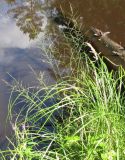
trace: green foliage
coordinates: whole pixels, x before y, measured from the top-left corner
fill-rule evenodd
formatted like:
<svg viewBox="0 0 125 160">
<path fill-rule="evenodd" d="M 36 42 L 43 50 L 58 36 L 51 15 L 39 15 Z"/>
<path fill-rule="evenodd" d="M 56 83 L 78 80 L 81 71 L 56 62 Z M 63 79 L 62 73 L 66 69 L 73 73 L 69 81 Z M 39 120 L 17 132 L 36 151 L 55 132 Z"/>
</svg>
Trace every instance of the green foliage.
<svg viewBox="0 0 125 160">
<path fill-rule="evenodd" d="M 124 93 L 122 90 L 122 85 L 123 79 L 125 75 L 123 70 L 119 70 L 117 80 L 112 72 L 109 73 L 107 68 L 101 59 L 100 61 L 100 68 L 95 67 L 94 63 L 90 61 L 89 66 L 86 70 L 80 70 L 76 77 L 74 75 L 67 80 L 59 83 L 52 86 L 47 87 L 38 91 L 30 92 L 29 89 L 25 88 L 16 83 L 15 91 L 19 93 L 16 99 L 10 102 L 10 116 L 15 105 L 19 100 L 26 102 L 27 105 L 21 110 L 13 126 L 14 132 L 15 132 L 14 139 L 9 140 L 13 147 L 7 151 L 2 152 L 3 156 L 4 157 L 8 156 L 12 159 L 28 160 L 33 159 L 37 160 L 42 159 L 52 159 L 71 160 L 76 159 L 80 160 L 84 159 L 88 160 L 114 160 L 125 159 L 125 119 L 124 115 L 125 111 L 124 104 Z M 47 100 L 54 100 L 53 104 L 47 108 L 45 104 Z M 55 130 L 51 131 L 46 127 L 49 122 L 54 129 Z M 39 96 L 40 91 L 46 91 L 43 97 Z M 54 116 L 55 112 L 59 112 L 57 117 Z M 24 117 L 22 114 L 24 114 L 24 110 L 26 112 Z M 44 117 L 44 122 L 41 121 Z M 63 116 L 66 114 L 67 112 L 67 116 Z M 59 120 L 61 117 L 62 121 Z M 32 114 L 33 110 L 35 112 Z M 13 140 L 16 139 L 16 142 Z"/>
<path fill-rule="evenodd" d="M 76 46 L 74 51 L 73 49 L 70 62 L 71 72 L 68 77 L 64 77 L 56 84 L 49 86 L 44 86 L 42 79 L 38 78 L 40 85 L 39 89 L 25 88 L 15 80 L 15 84 L 12 90 L 12 96 L 16 91 L 16 96 L 14 99 L 10 98 L 9 105 L 9 117 L 13 127 L 14 135 L 11 139 L 7 138 L 10 143 L 7 151 L 1 151 L 1 156 L 3 160 L 8 158 L 12 160 L 54 160 L 120 160 L 125 160 L 125 109 L 124 86 L 123 82 L 125 78 L 125 72 L 120 68 L 117 73 L 109 72 L 103 60 L 98 57 L 98 62 L 92 62 L 83 51 L 84 56 L 80 54 L 81 50 L 78 51 Z M 20 103 L 20 110 L 14 114 L 16 108 Z M 15 122 L 13 122 L 13 113 L 15 118 Z M 75 68 L 73 71 L 72 69 L 75 63 Z M 84 57 L 84 64 L 83 63 L 83 57 Z"/>
</svg>

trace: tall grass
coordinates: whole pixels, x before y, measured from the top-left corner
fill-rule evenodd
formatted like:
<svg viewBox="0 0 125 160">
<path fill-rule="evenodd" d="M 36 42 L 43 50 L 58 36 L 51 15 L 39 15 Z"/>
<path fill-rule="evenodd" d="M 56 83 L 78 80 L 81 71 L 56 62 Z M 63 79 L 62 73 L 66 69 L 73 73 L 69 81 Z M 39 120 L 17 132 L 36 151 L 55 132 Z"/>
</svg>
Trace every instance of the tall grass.
<svg viewBox="0 0 125 160">
<path fill-rule="evenodd" d="M 50 86 L 36 90 L 28 89 L 16 83 L 16 84 L 12 91 L 18 93 L 14 100 L 10 98 L 9 109 L 10 107 L 10 120 L 13 121 L 13 130 L 14 134 L 13 138 L 8 139 L 10 143 L 7 151 L 1 151 L 3 159 L 7 159 L 16 160 L 14 159 L 27 160 L 33 159 L 40 160 L 46 159 L 69 160 L 83 159 L 90 160 L 98 159 L 107 160 L 112 160 L 116 159 L 118 160 L 125 159 L 125 115 L 124 98 L 122 88 L 123 83 L 122 80 L 124 78 L 125 74 L 123 70 L 119 70 L 117 78 L 114 78 L 113 72 L 109 72 L 104 62 L 100 59 L 100 66 L 98 69 L 91 60 L 87 59 L 90 62 L 86 70 L 81 68 L 76 77 L 74 74 L 66 80 Z M 12 120 L 12 114 L 16 106 L 20 106 L 20 109 L 14 120 Z"/>
<path fill-rule="evenodd" d="M 86 160 L 125 160 L 125 109 L 124 86 L 123 81 L 125 77 L 125 72 L 120 68 L 117 73 L 109 72 L 108 69 L 103 60 L 98 57 L 98 62 L 96 63 L 89 59 L 86 53 L 82 52 L 84 55 L 84 60 L 80 54 L 78 54 L 80 51 L 76 46 L 75 51 L 77 55 L 72 52 L 70 63 L 71 71 L 70 75 L 60 79 L 58 83 L 48 86 L 43 85 L 43 80 L 39 77 L 40 88 L 25 88 L 15 80 L 15 84 L 12 89 L 12 92 L 9 103 L 9 118 L 12 123 L 13 132 L 13 136 L 7 140 L 9 142 L 7 150 L 1 152 L 1 159 L 20 160 Z M 75 68 L 73 71 L 72 69 L 75 63 Z"/>
</svg>

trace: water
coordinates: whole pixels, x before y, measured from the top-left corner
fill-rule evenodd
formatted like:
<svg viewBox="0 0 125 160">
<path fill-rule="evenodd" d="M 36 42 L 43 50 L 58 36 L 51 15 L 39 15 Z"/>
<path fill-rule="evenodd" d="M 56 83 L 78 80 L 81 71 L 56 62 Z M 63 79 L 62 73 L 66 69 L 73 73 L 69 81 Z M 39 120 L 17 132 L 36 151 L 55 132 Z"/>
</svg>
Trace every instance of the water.
<svg viewBox="0 0 125 160">
<path fill-rule="evenodd" d="M 61 6 L 64 13 L 67 14 L 71 14 L 73 10 L 73 14 L 78 16 L 81 22 L 82 23 L 89 26 L 93 26 L 94 27 L 102 30 L 103 31 L 109 31 L 111 32 L 110 37 L 115 41 L 118 43 L 121 43 L 124 47 L 125 43 L 125 31 L 124 33 L 125 25 L 125 16 L 124 12 L 125 6 L 125 1 L 121 0 L 100 0 L 102 1 L 96 0 L 56 0 L 55 5 L 56 7 L 60 8 L 60 6 Z M 72 9 L 71 11 L 70 7 L 71 5 Z"/>
<path fill-rule="evenodd" d="M 5 136 L 9 136 L 11 132 L 11 125 L 6 121 L 8 113 L 8 107 L 7 109 L 9 98 L 10 93 L 10 89 L 5 83 L 6 80 L 9 84 L 13 84 L 14 78 L 21 82 L 25 86 L 33 87 L 34 86 L 38 86 L 39 84 L 35 77 L 33 70 L 38 74 L 41 72 L 47 80 L 46 82 L 49 84 L 55 82 L 54 74 L 53 73 L 52 68 L 49 64 L 45 62 L 45 55 L 44 51 L 39 48 L 43 43 L 47 44 L 45 48 L 50 45 L 51 42 L 46 37 L 46 31 L 45 29 L 47 25 L 48 21 L 47 16 L 47 12 L 49 7 L 49 3 L 42 1 L 35 1 L 30 0 L 26 1 L 18 1 L 10 0 L 6 1 L 2 0 L 0 3 L 0 141 L 4 140 Z"/>
<path fill-rule="evenodd" d="M 122 44 L 124 47 L 125 41 L 125 34 L 124 30 L 125 26 L 125 16 L 124 11 L 125 5 L 125 1 L 121 0 L 104 0 L 100 1 L 96 0 L 70 0 L 70 4 L 68 0 L 25 0 L 1 0 L 0 5 L 0 142 L 4 141 L 5 136 L 10 136 L 11 130 L 11 126 L 6 120 L 8 113 L 8 104 L 10 92 L 10 88 L 6 86 L 5 81 L 11 84 L 13 83 L 13 77 L 18 80 L 22 82 L 26 86 L 39 86 L 32 69 L 38 74 L 40 73 L 44 73 L 47 84 L 55 83 L 56 81 L 55 75 L 51 65 L 46 62 L 46 59 L 44 49 L 41 50 L 38 46 L 44 46 L 45 49 L 53 43 L 58 47 L 58 52 L 54 56 L 56 57 L 51 61 L 55 61 L 60 64 L 59 69 L 58 75 L 59 74 L 63 75 L 66 74 L 70 71 L 68 67 L 68 58 L 70 57 L 68 48 L 64 47 L 61 36 L 57 31 L 58 27 L 51 23 L 50 19 L 52 15 L 56 13 L 56 8 L 60 8 L 61 4 L 64 14 L 76 14 L 79 18 L 79 22 L 89 26 L 93 26 L 102 30 L 103 31 L 111 31 L 110 37 L 115 41 Z"/>
</svg>

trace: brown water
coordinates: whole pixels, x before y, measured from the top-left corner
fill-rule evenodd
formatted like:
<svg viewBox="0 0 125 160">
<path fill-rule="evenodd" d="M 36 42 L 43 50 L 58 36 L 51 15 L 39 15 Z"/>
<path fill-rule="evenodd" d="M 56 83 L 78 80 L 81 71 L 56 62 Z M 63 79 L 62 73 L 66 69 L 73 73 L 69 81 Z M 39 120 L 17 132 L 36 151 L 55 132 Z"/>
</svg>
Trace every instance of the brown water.
<svg viewBox="0 0 125 160">
<path fill-rule="evenodd" d="M 60 8 L 60 5 L 65 14 L 72 14 L 72 10 L 73 12 L 73 15 L 75 15 L 79 17 L 81 22 L 86 25 L 93 26 L 96 28 L 100 29 L 103 31 L 110 31 L 111 33 L 110 35 L 113 40 L 117 42 L 122 44 L 124 47 L 125 43 L 125 1 L 123 0 L 56 0 L 56 7 Z M 72 6 L 72 9 L 71 8 Z"/>
<path fill-rule="evenodd" d="M 46 58 L 45 53 L 43 48 L 41 52 L 41 50 L 38 46 L 42 47 L 42 49 L 44 45 L 45 51 L 49 47 L 52 42 L 58 46 L 58 51 L 54 60 L 58 62 L 61 56 L 62 60 L 60 67 L 61 74 L 65 74 L 65 72 L 69 72 L 69 69 L 67 65 L 68 50 L 65 50 L 62 55 L 60 52 L 64 46 L 62 46 L 60 35 L 59 36 L 56 32 L 57 27 L 55 27 L 54 24 L 49 22 L 52 12 L 57 11 L 51 7 L 51 1 L 54 7 L 60 8 L 60 4 L 65 14 L 73 13 L 80 17 L 79 18 L 80 23 L 86 24 L 100 29 L 103 31 L 111 31 L 111 38 L 124 46 L 125 42 L 125 31 L 124 33 L 125 25 L 125 1 L 121 0 L 82 0 L 34 0 L 1 0 L 0 5 L 0 141 L 4 140 L 5 136 L 9 136 L 11 130 L 11 126 L 6 121 L 8 110 L 7 106 L 9 101 L 10 89 L 5 85 L 4 80 L 10 83 L 13 83 L 13 79 L 9 75 L 22 82 L 26 86 L 39 86 L 39 84 L 36 80 L 35 76 L 31 69 L 31 66 L 35 70 L 38 75 L 40 73 L 44 74 L 48 84 L 56 82 L 54 72 L 51 65 L 46 62 Z M 73 10 L 71 10 L 71 5 L 72 7 Z"/>
</svg>

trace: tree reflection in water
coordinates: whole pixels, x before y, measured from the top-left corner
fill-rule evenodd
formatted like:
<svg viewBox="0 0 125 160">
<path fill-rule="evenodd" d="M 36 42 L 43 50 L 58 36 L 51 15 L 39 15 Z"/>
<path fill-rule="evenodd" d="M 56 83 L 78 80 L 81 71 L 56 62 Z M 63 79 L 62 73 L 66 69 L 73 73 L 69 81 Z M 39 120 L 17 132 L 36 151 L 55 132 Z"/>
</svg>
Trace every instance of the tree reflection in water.
<svg viewBox="0 0 125 160">
<path fill-rule="evenodd" d="M 7 3 L 10 4 L 14 3 L 15 4 L 13 8 L 8 11 L 9 14 L 13 14 L 11 15 L 16 19 L 16 23 L 17 25 L 20 29 L 22 31 L 26 34 L 28 34 L 30 39 L 32 39 L 36 38 L 41 31 L 42 31 L 43 19 L 44 16 L 43 13 L 46 7 L 47 1 L 44 2 L 40 0 L 31 0 L 21 1 L 21 3 L 15 3 L 20 1 L 12 0 L 6 0 Z"/>
<path fill-rule="evenodd" d="M 4 0 L 9 4 L 15 3 L 15 0 Z"/>
</svg>

